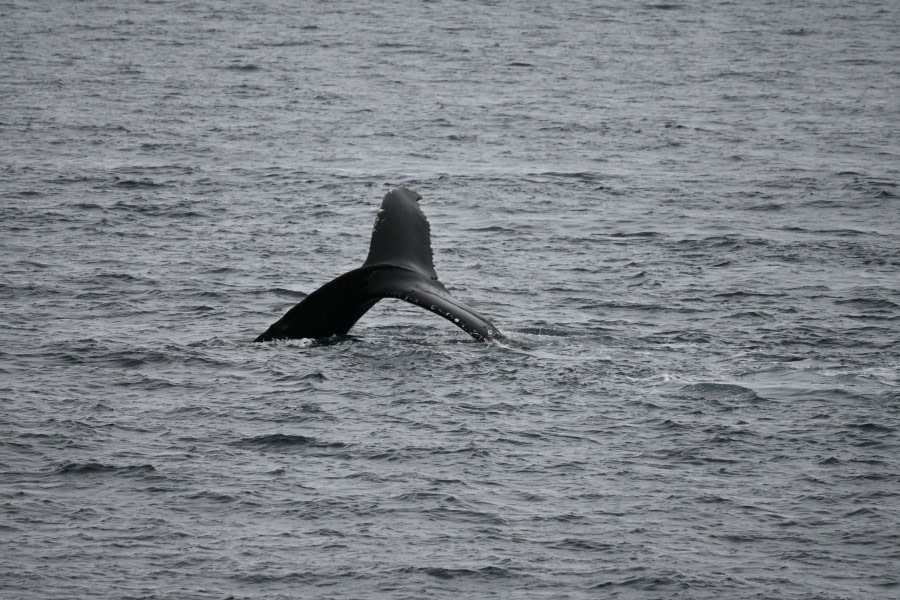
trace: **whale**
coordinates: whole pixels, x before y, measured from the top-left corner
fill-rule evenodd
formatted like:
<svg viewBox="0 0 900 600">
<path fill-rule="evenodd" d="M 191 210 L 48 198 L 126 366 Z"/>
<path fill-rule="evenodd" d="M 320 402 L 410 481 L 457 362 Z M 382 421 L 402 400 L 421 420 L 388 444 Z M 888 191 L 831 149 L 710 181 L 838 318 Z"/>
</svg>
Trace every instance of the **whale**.
<svg viewBox="0 0 900 600">
<path fill-rule="evenodd" d="M 478 341 L 503 340 L 503 334 L 488 319 L 453 297 L 439 280 L 434 267 L 429 224 L 419 205 L 420 194 L 405 188 L 394 188 L 385 195 L 375 221 L 367 257 L 363 265 L 324 284 L 306 297 L 254 340 L 260 342 L 287 339 L 317 339 L 345 335 L 370 308 L 383 298 L 396 298 L 428 310 L 448 320 Z"/>
</svg>

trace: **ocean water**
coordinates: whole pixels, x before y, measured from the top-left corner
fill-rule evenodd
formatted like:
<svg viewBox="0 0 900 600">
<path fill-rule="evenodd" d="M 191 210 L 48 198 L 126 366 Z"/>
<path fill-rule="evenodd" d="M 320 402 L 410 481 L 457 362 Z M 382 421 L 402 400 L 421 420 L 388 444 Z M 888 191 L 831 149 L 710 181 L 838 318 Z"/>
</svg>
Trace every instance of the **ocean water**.
<svg viewBox="0 0 900 600">
<path fill-rule="evenodd" d="M 797 598 L 898 598 L 900 587 L 900 9 L 895 1 L 761 2 L 293 2 L 0 2 L 0 595 L 4 598 Z M 450 291 L 500 326 L 510 343 L 478 343 L 439 317 L 398 301 L 382 301 L 343 339 L 253 344 L 254 337 L 317 286 L 363 263 L 380 197 L 400 184 L 418 191 L 431 224 L 436 270 Z"/>
</svg>

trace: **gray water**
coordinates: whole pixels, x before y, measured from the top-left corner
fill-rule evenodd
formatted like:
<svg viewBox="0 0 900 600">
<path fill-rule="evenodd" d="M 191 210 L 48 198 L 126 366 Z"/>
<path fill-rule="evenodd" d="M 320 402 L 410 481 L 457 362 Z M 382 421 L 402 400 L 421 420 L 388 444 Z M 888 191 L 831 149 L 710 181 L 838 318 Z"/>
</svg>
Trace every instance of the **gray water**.
<svg viewBox="0 0 900 600">
<path fill-rule="evenodd" d="M 895 1 L 602 3 L 466 2 L 0 2 L 0 595 L 4 598 L 897 598 L 900 574 L 900 8 Z M 398 184 L 418 190 L 431 225 L 437 271 L 452 293 L 495 322 L 511 342 L 480 344 L 435 315 L 397 301 L 382 301 L 343 339 L 252 344 L 252 339 L 317 286 L 363 263 L 380 198 Z"/>
</svg>

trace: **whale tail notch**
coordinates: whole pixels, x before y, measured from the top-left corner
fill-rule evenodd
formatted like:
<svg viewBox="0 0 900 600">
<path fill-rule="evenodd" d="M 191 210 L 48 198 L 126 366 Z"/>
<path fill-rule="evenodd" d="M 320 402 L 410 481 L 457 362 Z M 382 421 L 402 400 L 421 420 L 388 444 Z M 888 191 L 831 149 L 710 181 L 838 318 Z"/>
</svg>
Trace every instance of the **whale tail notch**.
<svg viewBox="0 0 900 600">
<path fill-rule="evenodd" d="M 487 319 L 453 297 L 439 281 L 433 263 L 429 224 L 418 203 L 422 196 L 403 187 L 392 190 L 385 196 L 375 221 L 368 255 L 363 265 L 327 283 L 307 296 L 254 340 L 260 342 L 279 339 L 320 338 L 345 334 L 381 298 L 398 298 L 426 309 L 445 318 L 479 341 L 504 338 L 498 329 Z"/>
</svg>

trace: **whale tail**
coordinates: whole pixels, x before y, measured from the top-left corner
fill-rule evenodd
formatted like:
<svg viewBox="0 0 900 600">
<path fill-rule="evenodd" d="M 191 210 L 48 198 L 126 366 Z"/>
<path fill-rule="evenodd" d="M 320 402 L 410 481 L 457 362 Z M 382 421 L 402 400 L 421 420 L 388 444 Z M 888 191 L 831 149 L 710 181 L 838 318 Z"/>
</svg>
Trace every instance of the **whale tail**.
<svg viewBox="0 0 900 600">
<path fill-rule="evenodd" d="M 391 190 L 385 197 L 375 221 L 368 255 L 363 265 L 327 283 L 303 299 L 255 340 L 261 342 L 279 339 L 319 338 L 346 334 L 359 319 L 380 299 L 389 297 L 403 300 L 426 309 L 445 318 L 479 341 L 504 338 L 498 329 L 487 319 L 453 297 L 439 281 L 433 263 L 429 224 L 418 204 L 419 194 L 403 188 Z"/>
</svg>

